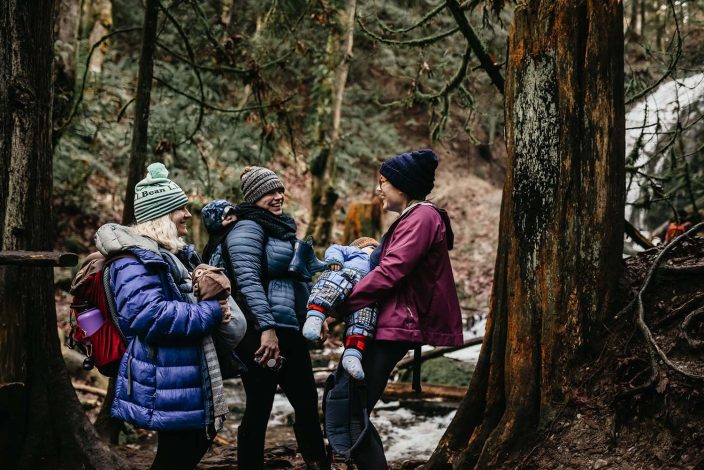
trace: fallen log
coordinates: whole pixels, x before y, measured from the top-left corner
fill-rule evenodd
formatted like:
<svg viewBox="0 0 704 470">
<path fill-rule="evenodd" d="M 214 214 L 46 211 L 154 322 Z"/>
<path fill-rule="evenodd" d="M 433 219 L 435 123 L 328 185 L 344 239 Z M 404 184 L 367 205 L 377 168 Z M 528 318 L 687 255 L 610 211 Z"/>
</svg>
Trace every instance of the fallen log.
<svg viewBox="0 0 704 470">
<path fill-rule="evenodd" d="M 422 384 L 422 392 L 416 393 L 413 389 L 411 383 L 405 382 L 389 382 L 384 390 L 383 397 L 394 399 L 425 399 L 436 398 L 459 401 L 463 399 L 467 391 L 467 387 L 440 385 Z"/>
<path fill-rule="evenodd" d="M 56 252 L 30 251 L 0 251 L 0 265 L 11 265 L 47 267 L 71 267 L 78 264 L 78 255 L 74 253 Z"/>
<path fill-rule="evenodd" d="M 75 390 L 96 395 L 104 398 L 107 394 L 106 390 L 100 388 L 87 385 L 71 381 Z"/>
<path fill-rule="evenodd" d="M 439 347 L 429 351 L 423 352 L 420 359 L 421 363 L 427 360 L 443 356 L 445 354 L 460 350 L 465 348 L 482 344 L 484 338 L 473 338 L 465 341 L 462 346 L 448 347 Z M 414 358 L 412 355 L 411 357 L 405 358 L 398 362 L 396 366 L 397 369 L 404 369 L 412 366 L 414 362 Z"/>
<path fill-rule="evenodd" d="M 627 220 L 625 220 L 624 227 L 624 232 L 633 242 L 637 244 L 644 249 L 649 249 L 654 247 L 653 243 L 649 240 L 637 229 Z"/>
</svg>

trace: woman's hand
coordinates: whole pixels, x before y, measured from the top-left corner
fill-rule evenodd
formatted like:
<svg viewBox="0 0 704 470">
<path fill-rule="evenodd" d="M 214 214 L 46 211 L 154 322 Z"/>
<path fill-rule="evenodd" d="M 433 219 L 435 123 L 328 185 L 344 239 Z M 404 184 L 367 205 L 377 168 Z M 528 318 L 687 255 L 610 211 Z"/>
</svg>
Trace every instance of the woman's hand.
<svg viewBox="0 0 704 470">
<path fill-rule="evenodd" d="M 261 334 L 261 345 L 254 355 L 256 360 L 261 364 L 265 364 L 270 359 L 274 359 L 278 361 L 280 354 L 277 335 L 274 328 L 263 331 Z"/>
<path fill-rule="evenodd" d="M 231 316 L 231 312 L 227 299 L 223 299 L 218 301 L 222 311 L 222 323 L 226 323 L 230 321 Z"/>
</svg>

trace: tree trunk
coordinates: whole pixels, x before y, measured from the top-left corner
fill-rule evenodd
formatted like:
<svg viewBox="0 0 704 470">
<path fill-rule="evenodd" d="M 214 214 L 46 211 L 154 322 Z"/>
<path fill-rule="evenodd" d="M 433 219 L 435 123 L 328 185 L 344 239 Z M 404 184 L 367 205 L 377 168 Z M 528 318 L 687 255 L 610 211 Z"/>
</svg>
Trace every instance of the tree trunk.
<svg viewBox="0 0 704 470">
<path fill-rule="evenodd" d="M 318 246 L 327 246 L 331 242 L 335 204 L 339 196 L 336 190 L 336 163 L 335 156 L 336 146 L 339 139 L 343 99 L 353 47 L 354 27 L 356 0 L 346 0 L 344 10 L 337 13 L 338 21 L 332 28 L 328 38 L 326 71 L 321 78 L 317 112 L 317 125 L 316 148 L 310 162 L 310 169 L 312 177 L 311 190 L 312 216 L 306 234 L 312 236 Z M 344 42 L 341 47 L 341 37 L 344 32 Z"/>
<path fill-rule="evenodd" d="M 88 51 L 104 36 L 108 34 L 112 24 L 112 0 L 97 0 L 93 8 L 93 16 L 94 22 L 88 40 Z M 103 42 L 100 46 L 98 46 L 92 55 L 88 66 L 91 73 L 98 74 L 101 72 L 106 50 L 107 50 L 107 43 Z"/>
<path fill-rule="evenodd" d="M 621 0 L 554 1 L 530 0 L 517 7 L 509 39 L 505 107 L 508 165 L 501 210 L 500 233 L 491 306 L 482 350 L 467 394 L 426 468 L 431 469 L 460 468 L 495 468 L 516 448 L 520 440 L 554 418 L 554 404 L 564 402 L 573 368 L 593 351 L 598 328 L 612 300 L 621 268 L 625 188 L 624 183 L 623 12 Z"/>
<path fill-rule="evenodd" d="M 144 176 L 146 165 L 149 114 L 150 110 L 151 89 L 153 74 L 153 63 L 156 40 L 159 5 L 159 0 L 146 0 L 141 53 L 140 57 L 138 79 L 135 103 L 135 110 L 130 155 L 128 167 L 128 175 L 122 219 L 122 224 L 131 224 L 134 220 L 134 189 L 136 185 Z"/>
<path fill-rule="evenodd" d="M 0 453 L 3 465 L 13 468 L 127 468 L 126 464 L 112 453 L 99 439 L 80 406 L 61 358 L 56 326 L 52 267 L 0 266 L 0 357 Z M 3 46 L 0 62 L 0 194 L 0 250 L 50 251 L 52 245 L 51 230 L 36 230 L 41 227 L 51 227 L 52 181 L 52 78 L 54 1 L 3 0 L 0 4 L 0 42 Z"/>
<path fill-rule="evenodd" d="M 55 64 L 53 116 L 54 124 L 62 121 L 70 112 L 73 101 L 76 78 L 76 63 L 78 51 L 78 36 L 81 16 L 79 0 L 60 0 L 57 5 L 57 11 L 54 28 L 56 37 L 54 45 L 55 53 Z M 59 134 L 52 135 L 55 143 L 58 139 Z"/>
</svg>

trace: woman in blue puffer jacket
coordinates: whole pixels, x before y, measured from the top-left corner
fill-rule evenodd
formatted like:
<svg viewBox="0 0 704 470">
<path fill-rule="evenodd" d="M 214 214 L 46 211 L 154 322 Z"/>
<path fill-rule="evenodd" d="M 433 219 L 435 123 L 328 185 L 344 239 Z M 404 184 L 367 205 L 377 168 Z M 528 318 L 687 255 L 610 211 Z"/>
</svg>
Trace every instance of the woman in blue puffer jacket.
<svg viewBox="0 0 704 470">
<path fill-rule="evenodd" d="M 280 385 L 295 411 L 294 429 L 300 452 L 310 469 L 329 469 L 322 435 L 318 410 L 318 398 L 307 344 L 300 331 L 306 312 L 306 303 L 310 292 L 308 283 L 296 280 L 289 274 L 289 266 L 293 257 L 296 238 L 296 225 L 292 218 L 283 213 L 284 185 L 273 171 L 259 167 L 247 167 L 240 178 L 244 202 L 235 208 L 237 222 L 225 237 L 226 256 L 231 264 L 229 271 L 234 277 L 248 322 L 247 333 L 236 351 L 249 369 L 242 378 L 247 398 L 245 411 L 238 433 L 238 464 L 240 468 L 254 470 L 263 468 L 263 459 L 265 435 L 277 386 Z M 266 366 L 267 362 L 280 365 L 282 356 L 286 359 L 278 371 Z"/>
<path fill-rule="evenodd" d="M 180 238 L 187 233 L 186 222 L 191 216 L 185 206 L 188 201 L 185 194 L 177 184 L 167 178 L 168 173 L 161 163 L 149 165 L 149 175 L 136 186 L 135 203 L 136 225 L 130 228 L 108 223 L 96 233 L 96 246 L 106 258 L 123 255 L 109 264 L 110 286 L 114 296 L 119 326 L 127 341 L 127 348 L 119 368 L 111 415 L 140 427 L 158 431 L 158 447 L 152 469 L 193 469 L 207 450 L 215 434 L 221 427 L 227 411 L 218 361 L 211 333 L 230 323 L 231 309 L 226 300 L 197 302 L 193 296 L 189 270 L 195 252 Z"/>
</svg>

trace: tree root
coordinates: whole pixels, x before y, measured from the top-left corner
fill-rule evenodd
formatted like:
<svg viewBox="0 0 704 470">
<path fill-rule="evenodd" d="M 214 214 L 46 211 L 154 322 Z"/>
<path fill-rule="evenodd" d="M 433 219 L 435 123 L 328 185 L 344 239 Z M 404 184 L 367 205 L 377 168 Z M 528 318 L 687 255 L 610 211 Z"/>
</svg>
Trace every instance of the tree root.
<svg viewBox="0 0 704 470">
<path fill-rule="evenodd" d="M 704 348 L 704 341 L 695 339 L 690 337 L 687 331 L 692 320 L 704 316 L 704 307 L 696 310 L 688 314 L 682 323 L 680 327 L 680 336 L 688 343 L 689 347 L 696 350 Z"/>
<path fill-rule="evenodd" d="M 629 310 L 635 305 L 637 309 L 637 317 L 636 322 L 645 339 L 651 361 L 652 372 L 650 378 L 645 384 L 630 390 L 623 392 L 617 396 L 617 400 L 636 395 L 651 389 L 656 383 L 660 370 L 660 364 L 664 364 L 674 371 L 689 379 L 696 380 L 704 380 L 704 375 L 689 372 L 684 370 L 672 362 L 664 351 L 658 345 L 651 331 L 645 321 L 645 310 L 643 304 L 643 294 L 649 285 L 664 256 L 683 240 L 687 238 L 704 227 L 704 222 L 696 225 L 686 232 L 677 237 L 658 254 L 649 270 L 643 283 L 635 298 L 617 315 L 617 317 Z"/>
<path fill-rule="evenodd" d="M 655 324 L 656 327 L 660 327 L 666 325 L 681 315 L 685 314 L 687 312 L 691 311 L 693 307 L 701 303 L 704 303 L 704 294 L 699 294 L 692 298 L 687 301 L 680 306 L 673 310 L 666 316 L 658 320 Z"/>
</svg>

